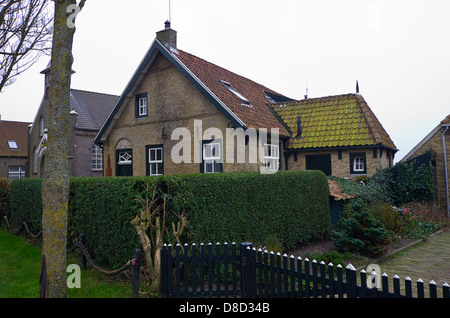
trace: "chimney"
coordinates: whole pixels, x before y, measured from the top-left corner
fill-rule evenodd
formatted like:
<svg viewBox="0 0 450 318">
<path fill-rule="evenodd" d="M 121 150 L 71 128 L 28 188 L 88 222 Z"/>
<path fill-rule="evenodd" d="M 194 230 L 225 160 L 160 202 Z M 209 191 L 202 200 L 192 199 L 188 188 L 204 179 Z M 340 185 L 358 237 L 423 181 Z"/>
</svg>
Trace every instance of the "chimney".
<svg viewBox="0 0 450 318">
<path fill-rule="evenodd" d="M 169 49 L 171 48 L 176 49 L 177 47 L 177 33 L 175 30 L 171 29 L 171 25 L 170 21 L 166 21 L 165 24 L 165 29 L 158 32 L 156 32 L 157 38 L 165 47 Z"/>
</svg>

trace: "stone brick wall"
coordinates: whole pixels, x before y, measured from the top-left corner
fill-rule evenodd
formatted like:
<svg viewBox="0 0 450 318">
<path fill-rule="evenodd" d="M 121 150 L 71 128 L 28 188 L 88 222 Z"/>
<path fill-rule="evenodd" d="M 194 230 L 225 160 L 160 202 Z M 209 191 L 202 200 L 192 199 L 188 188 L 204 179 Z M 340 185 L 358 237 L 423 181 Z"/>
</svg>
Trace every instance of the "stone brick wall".
<svg viewBox="0 0 450 318">
<path fill-rule="evenodd" d="M 433 178 L 436 188 L 437 193 L 435 195 L 439 206 L 445 210 L 447 201 L 446 197 L 445 172 L 444 156 L 442 138 L 442 134 L 445 128 L 443 127 L 438 131 L 426 142 L 419 148 L 415 152 L 409 159 L 412 159 L 425 153 L 432 150 L 433 158 L 435 158 L 434 174 Z M 450 131 L 449 129 L 445 135 L 446 145 L 447 167 L 449 167 L 450 163 Z"/>
<path fill-rule="evenodd" d="M 27 158 L 10 158 L 0 157 L 0 178 L 8 178 L 8 170 L 10 166 L 21 166 L 26 167 L 27 162 Z"/>
<path fill-rule="evenodd" d="M 306 156 L 313 155 L 322 155 L 326 154 L 331 156 L 331 172 L 333 176 L 354 180 L 361 176 L 372 177 L 377 171 L 377 169 L 384 169 L 392 166 L 393 158 L 393 153 L 391 150 L 384 148 L 375 148 L 376 157 L 374 157 L 374 148 L 360 148 L 356 149 L 342 149 L 339 154 L 339 150 L 321 151 L 299 151 L 296 156 L 292 152 L 288 158 L 288 170 L 306 170 Z M 351 173 L 350 164 L 350 155 L 356 153 L 365 153 L 366 163 L 366 173 L 362 174 Z"/>
</svg>

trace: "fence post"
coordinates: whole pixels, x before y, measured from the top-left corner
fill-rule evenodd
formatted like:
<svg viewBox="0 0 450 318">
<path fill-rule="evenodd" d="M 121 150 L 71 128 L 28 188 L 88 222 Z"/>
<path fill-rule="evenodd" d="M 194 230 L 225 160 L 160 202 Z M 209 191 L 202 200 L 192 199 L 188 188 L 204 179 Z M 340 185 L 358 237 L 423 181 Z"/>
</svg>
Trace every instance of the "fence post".
<svg viewBox="0 0 450 318">
<path fill-rule="evenodd" d="M 250 269 L 250 255 L 251 249 L 253 246 L 253 244 L 249 242 L 244 242 L 240 244 L 241 264 L 241 290 L 242 296 L 243 298 L 247 298 L 251 297 L 252 291 L 251 293 L 250 278 L 250 274 L 251 276 Z"/>
<path fill-rule="evenodd" d="M 351 263 L 346 268 L 346 276 L 347 294 L 348 298 L 356 298 L 357 296 L 357 291 L 356 274 L 356 270 Z"/>
<path fill-rule="evenodd" d="M 141 257 L 141 253 L 140 249 L 135 249 L 134 255 L 133 272 L 133 298 L 139 298 L 140 280 L 140 273 Z"/>
<path fill-rule="evenodd" d="M 82 259 L 82 266 L 85 271 L 87 269 L 87 265 L 86 258 L 85 254 L 83 252 L 81 253 Z M 80 237 L 81 243 L 86 249 L 86 238 L 85 234 L 81 234 Z"/>
</svg>

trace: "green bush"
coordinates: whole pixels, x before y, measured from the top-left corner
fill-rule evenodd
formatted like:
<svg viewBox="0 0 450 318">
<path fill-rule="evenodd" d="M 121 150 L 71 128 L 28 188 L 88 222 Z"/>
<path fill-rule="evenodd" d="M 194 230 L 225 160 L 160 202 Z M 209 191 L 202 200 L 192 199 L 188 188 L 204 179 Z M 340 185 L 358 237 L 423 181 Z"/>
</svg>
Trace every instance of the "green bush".
<svg viewBox="0 0 450 318">
<path fill-rule="evenodd" d="M 7 212 L 5 211 L 9 211 L 9 199 L 10 185 L 8 179 L 0 178 L 0 217 L 4 217 L 2 216 Z"/>
<path fill-rule="evenodd" d="M 272 175 L 266 175 L 258 173 L 231 173 L 188 175 L 179 178 L 188 182 L 192 197 L 187 201 L 190 238 L 191 242 L 241 242 L 246 241 L 263 242 L 271 235 L 275 234 L 285 248 L 289 249 L 295 247 L 299 243 L 322 237 L 328 233 L 330 224 L 329 215 L 329 191 L 327 179 L 323 173 L 318 171 L 280 171 Z"/>
<path fill-rule="evenodd" d="M 74 178 L 70 178 L 68 229 L 68 247 L 79 240 L 80 234 L 86 234 L 88 251 L 96 263 L 116 268 L 132 257 L 133 250 L 140 246 L 137 234 L 130 222 L 138 213 L 141 207 L 137 199 L 146 195 L 144 188 L 146 184 L 156 187 L 158 194 L 167 194 L 167 210 L 177 213 L 184 211 L 189 220 L 186 243 L 233 242 L 240 243 L 246 241 L 265 242 L 268 237 L 280 242 L 288 249 L 294 247 L 298 243 L 325 236 L 329 230 L 329 190 L 325 175 L 318 171 L 281 171 L 271 175 L 252 173 L 192 174 L 176 176 L 144 177 Z M 20 224 L 27 216 L 30 220 L 33 232 L 40 230 L 42 214 L 41 179 L 24 179 L 14 181 L 11 186 L 11 210 L 13 220 Z M 169 226 L 174 219 L 169 217 L 166 221 Z"/>
<path fill-rule="evenodd" d="M 428 164 L 417 164 L 415 160 L 403 163 L 398 163 L 396 166 L 397 173 L 395 179 L 395 185 L 393 193 L 393 203 L 399 206 L 409 202 L 425 202 L 432 201 L 433 199 L 434 188 L 432 178 L 432 166 L 430 161 Z"/>
<path fill-rule="evenodd" d="M 41 189 L 42 179 L 20 179 L 12 181 L 10 188 L 10 200 L 11 222 L 12 226 L 15 227 L 19 226 L 27 217 L 29 220 L 30 231 L 34 234 L 36 234 L 41 231 L 42 225 L 42 206 Z"/>
<path fill-rule="evenodd" d="M 341 251 L 347 252 L 358 253 L 364 255 L 373 256 L 378 255 L 384 252 L 390 242 L 387 230 L 386 229 L 380 220 L 376 219 L 369 211 L 363 200 L 357 198 L 353 203 L 348 205 L 344 214 L 339 221 L 336 228 L 332 232 L 331 239 L 336 247 Z"/>
</svg>

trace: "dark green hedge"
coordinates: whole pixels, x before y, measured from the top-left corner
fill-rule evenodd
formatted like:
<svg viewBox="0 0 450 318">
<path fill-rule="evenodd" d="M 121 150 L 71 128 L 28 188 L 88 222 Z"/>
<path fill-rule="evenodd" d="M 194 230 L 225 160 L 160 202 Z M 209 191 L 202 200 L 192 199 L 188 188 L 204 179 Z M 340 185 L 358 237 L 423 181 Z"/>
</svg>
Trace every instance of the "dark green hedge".
<svg viewBox="0 0 450 318">
<path fill-rule="evenodd" d="M 272 175 L 265 175 L 258 173 L 237 173 L 205 174 L 180 177 L 188 183 L 193 196 L 189 203 L 190 240 L 194 242 L 235 242 L 250 241 L 264 243 L 267 237 L 275 233 L 285 248 L 295 247 L 299 243 L 322 237 L 327 233 L 330 225 L 329 216 L 329 189 L 327 179 L 323 173 L 316 171 L 280 171 Z"/>
<path fill-rule="evenodd" d="M 133 250 L 139 246 L 138 236 L 130 223 L 141 207 L 136 198 L 143 196 L 145 184 L 155 185 L 160 192 L 168 194 L 168 209 L 179 212 L 184 210 L 189 219 L 188 240 L 196 243 L 249 241 L 264 243 L 267 237 L 275 234 L 285 248 L 291 248 L 300 242 L 322 237 L 328 233 L 330 223 L 329 218 L 328 183 L 324 174 L 317 171 L 281 171 L 271 175 L 252 173 L 194 174 L 177 176 L 143 177 L 71 178 L 70 183 L 68 246 L 79 240 L 79 234 L 86 233 L 88 250 L 94 260 L 99 264 L 105 264 L 113 268 L 120 266 L 132 256 Z M 23 179 L 14 181 L 11 186 L 11 208 L 13 221 L 19 224 L 25 217 L 29 217 L 35 232 L 41 227 L 42 204 L 40 195 L 41 179 Z"/>
<path fill-rule="evenodd" d="M 4 213 L 9 210 L 9 197 L 10 187 L 9 180 L 5 178 L 0 178 L 0 217 L 3 218 Z M 1 223 L 3 219 L 0 222 Z"/>
</svg>

